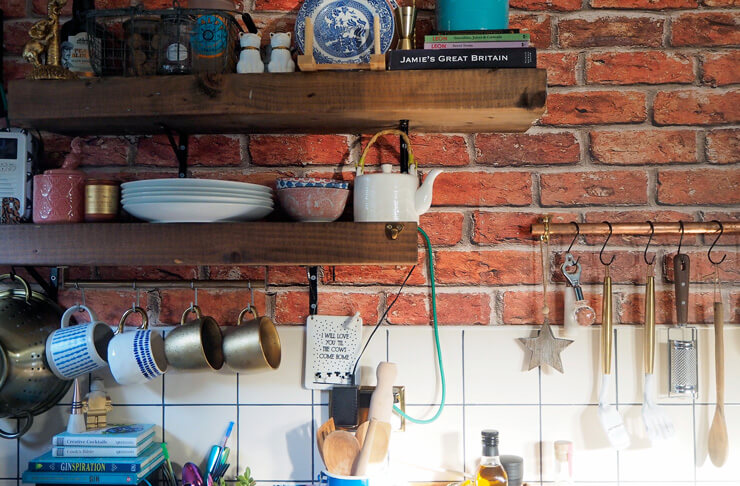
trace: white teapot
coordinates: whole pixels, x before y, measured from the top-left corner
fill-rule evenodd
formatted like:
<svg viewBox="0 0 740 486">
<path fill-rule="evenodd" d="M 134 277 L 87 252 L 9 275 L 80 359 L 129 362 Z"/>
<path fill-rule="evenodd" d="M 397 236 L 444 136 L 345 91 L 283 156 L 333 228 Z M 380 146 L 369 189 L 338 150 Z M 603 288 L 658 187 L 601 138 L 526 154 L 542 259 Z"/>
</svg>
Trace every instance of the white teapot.
<svg viewBox="0 0 740 486">
<path fill-rule="evenodd" d="M 356 177 L 354 183 L 354 221 L 359 222 L 419 222 L 419 216 L 428 211 L 431 205 L 433 184 L 437 176 L 442 173 L 442 169 L 433 169 L 420 187 L 417 172 L 417 163 L 412 153 L 410 141 L 407 135 L 399 130 L 390 129 L 379 132 L 373 137 L 365 148 L 356 168 Z M 386 134 L 395 134 L 403 137 L 408 147 L 409 173 L 392 173 L 392 164 L 382 164 L 380 173 L 364 174 L 364 162 L 370 147 L 374 144 L 378 137 Z"/>
</svg>

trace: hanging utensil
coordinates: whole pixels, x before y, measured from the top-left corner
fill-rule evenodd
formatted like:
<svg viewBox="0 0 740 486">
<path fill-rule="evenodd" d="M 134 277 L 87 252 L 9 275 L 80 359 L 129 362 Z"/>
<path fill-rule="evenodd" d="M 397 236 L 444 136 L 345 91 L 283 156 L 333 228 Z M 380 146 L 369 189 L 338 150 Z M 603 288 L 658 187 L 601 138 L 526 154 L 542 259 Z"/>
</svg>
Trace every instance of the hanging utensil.
<svg viewBox="0 0 740 486">
<path fill-rule="evenodd" d="M 596 316 L 593 309 L 584 298 L 584 295 L 580 283 L 580 277 L 582 269 L 581 265 L 573 257 L 571 253 L 566 253 L 566 257 L 565 261 L 561 266 L 561 270 L 568 282 L 572 285 L 576 300 L 573 305 L 571 317 L 579 326 L 591 326 L 595 321 Z M 575 272 L 569 273 L 566 268 L 576 268 Z"/>
<path fill-rule="evenodd" d="M 695 327 L 688 327 L 688 311 L 690 268 L 690 259 L 688 255 L 680 253 L 681 243 L 679 241 L 679 248 L 674 260 L 675 300 L 677 321 L 677 326 L 668 329 L 670 374 L 669 387 L 669 396 L 688 397 L 696 397 L 698 388 L 697 331 Z M 680 221 L 681 231 L 681 242 L 683 237 L 683 223 Z"/>
<path fill-rule="evenodd" d="M 708 251 L 708 257 L 714 268 L 714 318 L 716 385 L 716 409 L 709 432 L 708 443 L 708 451 L 711 462 L 717 467 L 722 467 L 728 458 L 729 443 L 724 408 L 724 337 L 723 333 L 724 319 L 724 311 L 719 284 L 719 265 L 724 261 L 726 254 L 718 263 L 713 260 L 711 254 L 712 249 L 723 233 L 723 225 L 718 221 L 720 229 L 719 234 Z"/>
</svg>

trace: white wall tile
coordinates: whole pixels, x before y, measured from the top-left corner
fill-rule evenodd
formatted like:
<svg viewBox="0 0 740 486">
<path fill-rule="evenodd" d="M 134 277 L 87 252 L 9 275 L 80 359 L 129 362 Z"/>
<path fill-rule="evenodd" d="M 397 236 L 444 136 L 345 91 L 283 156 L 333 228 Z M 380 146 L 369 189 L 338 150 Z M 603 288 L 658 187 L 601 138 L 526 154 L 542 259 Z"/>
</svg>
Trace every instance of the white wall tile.
<svg viewBox="0 0 740 486">
<path fill-rule="evenodd" d="M 477 468 L 481 452 L 481 431 L 485 429 L 494 429 L 499 431 L 499 450 L 502 455 L 507 454 L 520 456 L 524 458 L 524 482 L 539 482 L 540 443 L 540 419 L 538 406 L 495 406 L 471 406 L 465 408 L 465 419 L 466 467 L 468 472 L 474 472 Z"/>
<path fill-rule="evenodd" d="M 421 425 L 413 424 L 407 422 L 406 431 L 402 432 L 397 431 L 392 433 L 389 455 L 389 464 L 393 477 L 409 481 L 437 481 L 454 480 L 459 477 L 454 473 L 431 471 L 423 468 L 428 467 L 457 471 L 462 471 L 464 467 L 463 436 L 463 417 L 462 406 L 451 406 L 445 408 L 440 418 L 431 424 Z M 407 406 L 407 411 L 411 416 L 420 417 L 427 407 Z"/>
<path fill-rule="evenodd" d="M 182 466 L 187 462 L 192 462 L 203 470 L 207 462 L 211 446 L 220 442 L 230 421 L 237 422 L 237 406 L 170 406 L 165 408 L 165 438 L 176 475 L 180 476 Z M 227 472 L 228 477 L 232 477 L 236 470 L 236 440 L 236 432 L 233 430 L 229 445 L 232 450 L 229 460 L 232 465 Z"/>
<path fill-rule="evenodd" d="M 574 456 L 574 481 L 617 481 L 617 452 L 611 448 L 601 427 L 598 415 L 598 406 L 542 406 L 543 476 L 544 481 L 555 481 L 554 441 L 559 440 L 567 440 L 573 442 Z"/>
<path fill-rule="evenodd" d="M 18 445 L 17 440 L 0 439 L 0 478 L 13 478 L 17 477 L 19 473 L 17 463 L 18 456 L 17 451 Z M 13 419 L 0 419 L 0 428 L 7 432 L 16 432 L 18 424 L 17 420 Z M 25 470 L 24 466 L 21 467 Z"/>
<path fill-rule="evenodd" d="M 151 423 L 156 425 L 155 434 L 155 441 L 163 441 L 163 426 L 162 422 L 163 416 L 161 406 L 126 406 L 120 405 L 114 407 L 112 411 L 108 413 L 107 418 L 108 424 L 116 424 Z"/>
<path fill-rule="evenodd" d="M 620 407 L 632 440 L 630 448 L 626 450 L 620 451 L 619 466 L 620 481 L 681 481 L 689 478 L 693 480 L 694 474 L 693 413 L 691 405 L 680 405 L 676 406 L 665 406 L 661 408 L 673 422 L 676 433 L 671 439 L 652 444 L 645 434 L 641 416 L 641 406 L 630 406 Z"/>
<path fill-rule="evenodd" d="M 0 480 L 0 486 L 17 486 L 17 481 L 15 480 Z"/>
<path fill-rule="evenodd" d="M 165 404 L 235 404 L 237 397 L 237 374 L 216 373 L 204 370 L 195 371 L 177 370 L 173 369 L 165 375 Z"/>
<path fill-rule="evenodd" d="M 643 403 L 644 366 L 643 329 L 639 327 L 619 326 L 617 330 L 617 356 L 618 386 L 618 397 L 619 403 Z M 683 404 L 691 402 L 681 398 L 668 398 L 669 375 L 667 339 L 667 326 L 656 326 L 656 344 L 654 373 L 657 379 L 657 395 L 658 403 Z"/>
<path fill-rule="evenodd" d="M 329 419 L 329 409 L 327 405 L 313 406 L 313 425 L 314 423 L 312 440 L 313 456 L 313 474 L 314 478 L 319 472 L 326 469 L 317 445 L 315 434 L 319 427 Z"/>
<path fill-rule="evenodd" d="M 464 329 L 465 391 L 465 402 L 475 404 L 503 404 L 510 403 L 533 404 L 539 403 L 539 373 L 537 369 L 527 371 L 526 365 L 529 358 L 526 351 L 517 338 L 533 335 L 533 326 L 516 326 L 502 327 L 477 327 Z"/>
<path fill-rule="evenodd" d="M 48 452 L 51 448 L 51 439 L 55 435 L 66 430 L 70 407 L 62 405 L 58 405 L 43 414 L 35 416 L 32 426 L 29 431 L 20 438 L 20 473 L 26 470 L 30 460 L 44 453 Z"/>
<path fill-rule="evenodd" d="M 436 352 L 433 328 L 428 326 L 421 327 L 411 326 L 390 326 L 389 331 L 389 360 L 398 364 L 398 375 L 395 385 L 406 385 L 406 404 L 438 404 L 441 399 L 441 385 Z M 462 328 L 439 328 L 440 339 L 447 386 L 447 403 L 461 404 L 463 400 L 462 387 Z M 427 408 L 433 413 L 435 406 Z"/>
<path fill-rule="evenodd" d="M 715 343 L 713 326 L 699 328 L 698 334 L 699 360 L 699 395 L 696 401 L 707 403 L 715 403 L 716 398 L 715 351 Z M 724 332 L 725 376 L 725 403 L 740 403 L 740 378 L 732 371 L 738 367 L 733 367 L 733 363 L 740 363 L 740 326 L 733 326 L 725 325 Z"/>
<path fill-rule="evenodd" d="M 600 347 L 601 327 L 578 328 L 574 336 L 569 338 L 575 341 L 561 353 L 564 373 L 560 373 L 549 367 L 544 367 L 542 371 L 542 404 L 597 404 L 601 383 L 601 374 Z M 611 402 L 615 400 L 616 384 L 613 378 L 608 397 Z"/>
<path fill-rule="evenodd" d="M 252 474 L 255 479 L 279 482 L 292 480 L 310 481 L 312 472 L 311 452 L 313 448 L 314 439 L 311 426 L 312 406 L 239 406 L 239 426 L 239 467 L 242 471 L 248 465 L 252 470 Z"/>
<path fill-rule="evenodd" d="M 740 484 L 740 436 L 740 405 L 733 405 L 725 406 L 725 417 L 728 434 L 729 451 L 728 458 L 723 467 L 718 468 L 713 465 L 708 455 L 708 436 L 715 412 L 715 405 L 696 405 L 695 409 L 696 429 L 696 462 L 697 466 L 696 475 L 697 481 L 716 481 L 733 478 Z"/>
<path fill-rule="evenodd" d="M 305 327 L 279 326 L 278 330 L 281 342 L 281 365 L 277 370 L 252 373 L 239 373 L 239 404 L 311 404 L 311 390 L 303 388 L 304 359 L 305 351 Z"/>
<path fill-rule="evenodd" d="M 140 385 L 121 385 L 117 383 L 107 367 L 96 371 L 92 374 L 93 378 L 103 378 L 105 389 L 114 404 L 162 404 L 162 391 L 163 375 Z M 83 390 L 89 390 L 89 385 L 85 384 Z"/>
<path fill-rule="evenodd" d="M 358 372 L 360 376 L 359 384 L 365 386 L 375 386 L 377 381 L 376 370 L 379 363 L 388 359 L 388 327 L 381 327 L 375 334 L 361 358 L 358 367 Z M 372 332 L 373 326 L 365 326 L 363 330 L 363 347 Z"/>
</svg>

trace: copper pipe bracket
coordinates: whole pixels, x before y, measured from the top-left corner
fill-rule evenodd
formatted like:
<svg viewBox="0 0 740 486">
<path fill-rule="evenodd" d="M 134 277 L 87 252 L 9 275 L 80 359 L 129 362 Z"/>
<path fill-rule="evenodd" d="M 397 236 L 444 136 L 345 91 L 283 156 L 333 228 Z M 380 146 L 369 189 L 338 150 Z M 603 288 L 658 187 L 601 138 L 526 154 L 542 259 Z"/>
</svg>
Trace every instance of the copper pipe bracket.
<svg viewBox="0 0 740 486">
<path fill-rule="evenodd" d="M 391 240 L 397 240 L 399 235 L 404 229 L 404 225 L 400 223 L 389 223 L 385 225 L 386 232 L 386 236 Z"/>
</svg>

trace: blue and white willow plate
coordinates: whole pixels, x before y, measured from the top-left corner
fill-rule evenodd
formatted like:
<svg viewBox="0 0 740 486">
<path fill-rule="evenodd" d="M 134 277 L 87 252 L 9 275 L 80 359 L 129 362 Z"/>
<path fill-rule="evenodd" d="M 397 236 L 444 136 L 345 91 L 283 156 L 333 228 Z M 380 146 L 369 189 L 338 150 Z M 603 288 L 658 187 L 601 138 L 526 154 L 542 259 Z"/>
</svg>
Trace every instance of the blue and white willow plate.
<svg viewBox="0 0 740 486">
<path fill-rule="evenodd" d="M 395 27 L 391 5 L 397 6 L 394 0 L 390 4 L 385 0 L 306 0 L 298 13 L 295 25 L 295 34 L 296 46 L 305 54 L 305 18 L 312 19 L 314 27 L 314 57 L 317 63 L 368 63 L 373 50 L 373 16 L 378 15 L 380 23 L 381 50 L 384 54 L 391 46 Z"/>
</svg>

